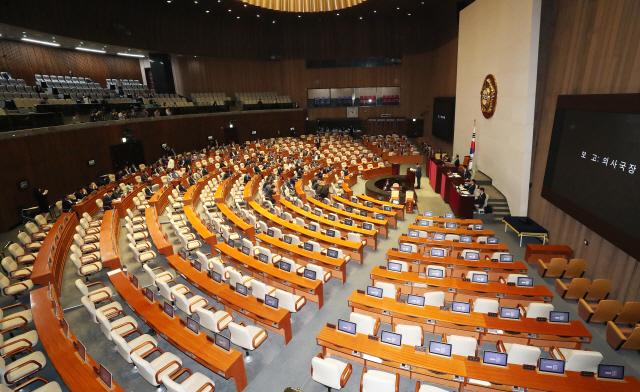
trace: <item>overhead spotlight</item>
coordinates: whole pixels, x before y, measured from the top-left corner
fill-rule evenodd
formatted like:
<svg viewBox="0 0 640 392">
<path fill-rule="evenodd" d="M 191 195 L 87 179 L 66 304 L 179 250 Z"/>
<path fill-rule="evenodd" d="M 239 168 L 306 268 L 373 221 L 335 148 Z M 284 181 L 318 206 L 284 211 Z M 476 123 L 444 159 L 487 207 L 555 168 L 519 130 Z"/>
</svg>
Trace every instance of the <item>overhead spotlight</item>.
<svg viewBox="0 0 640 392">
<path fill-rule="evenodd" d="M 142 55 L 127 53 L 117 53 L 118 55 L 132 57 L 143 58 L 146 56 Z"/>
<path fill-rule="evenodd" d="M 232 12 L 232 10 L 230 9 L 228 9 L 228 12 Z"/>
<path fill-rule="evenodd" d="M 362 20 L 364 18 L 362 17 L 358 18 Z"/>
<path fill-rule="evenodd" d="M 335 15 L 339 16 L 341 14 L 338 13 Z"/>
<path fill-rule="evenodd" d="M 240 16 L 237 16 L 237 19 L 240 19 Z"/>
<path fill-rule="evenodd" d="M 77 47 L 75 48 L 76 50 L 85 51 L 99 53 L 106 53 L 106 51 L 102 50 L 92 49 L 80 47 Z"/>
<path fill-rule="evenodd" d="M 259 18 L 260 16 L 258 13 L 257 17 Z"/>
<path fill-rule="evenodd" d="M 301 16 L 302 15 L 298 15 L 299 19 Z"/>
<path fill-rule="evenodd" d="M 411 16 L 411 13 L 406 14 L 409 16 Z"/>
<path fill-rule="evenodd" d="M 45 41 L 41 41 L 27 38 L 21 38 L 22 42 L 23 41 L 40 44 L 44 45 L 55 46 L 57 47 L 60 46 L 58 43 L 54 43 Z"/>
<path fill-rule="evenodd" d="M 374 9 L 374 13 L 377 13 L 376 9 L 375 11 Z"/>
<path fill-rule="evenodd" d="M 275 24 L 276 22 L 274 19 L 272 23 Z"/>
<path fill-rule="evenodd" d="M 209 13 L 211 11 L 207 10 L 206 13 Z"/>
<path fill-rule="evenodd" d="M 397 10 L 401 9 L 399 8 L 401 7 L 397 7 Z"/>
</svg>

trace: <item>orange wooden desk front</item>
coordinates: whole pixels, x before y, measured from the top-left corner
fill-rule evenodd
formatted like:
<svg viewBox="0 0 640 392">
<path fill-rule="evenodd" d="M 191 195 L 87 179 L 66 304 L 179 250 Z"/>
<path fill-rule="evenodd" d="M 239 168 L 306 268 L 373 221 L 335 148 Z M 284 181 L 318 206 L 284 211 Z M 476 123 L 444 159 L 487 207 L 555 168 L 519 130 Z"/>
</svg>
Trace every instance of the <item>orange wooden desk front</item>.
<svg viewBox="0 0 640 392">
<path fill-rule="evenodd" d="M 203 331 L 197 335 L 193 334 L 180 324 L 178 317 L 171 318 L 163 312 L 161 303 L 156 300 L 152 303 L 146 298 L 142 289 L 136 289 L 120 269 L 108 272 L 109 278 L 113 286 L 122 298 L 143 321 L 147 325 L 154 330 L 163 338 L 180 350 L 191 355 L 190 357 L 209 369 L 225 378 L 234 378 L 237 391 L 242 391 L 247 385 L 246 376 L 242 354 L 234 349 L 227 353 L 216 347 L 206 339 L 206 335 Z"/>
<path fill-rule="evenodd" d="M 48 288 L 44 287 L 30 292 L 31 311 L 38 336 L 51 362 L 66 385 L 73 392 L 87 392 L 108 391 L 125 392 L 122 388 L 114 382 L 112 389 L 107 388 L 92 369 L 99 366 L 88 354 L 86 363 L 77 353 L 74 343 L 78 340 L 70 329 L 68 339 L 59 323 L 63 317 L 62 310 L 59 304 L 58 317 L 56 317 L 51 300 L 48 295 Z"/>
<path fill-rule="evenodd" d="M 283 308 L 275 309 L 258 302 L 256 298 L 252 296 L 244 296 L 238 293 L 227 284 L 223 282 L 219 284 L 208 277 L 206 271 L 198 272 L 189 261 L 185 261 L 179 255 L 173 255 L 167 258 L 168 264 L 178 272 L 182 277 L 207 295 L 224 305 L 227 312 L 239 314 L 254 321 L 258 325 L 275 332 L 283 336 L 286 344 L 291 340 L 292 336 L 290 316 L 290 312 Z"/>
</svg>

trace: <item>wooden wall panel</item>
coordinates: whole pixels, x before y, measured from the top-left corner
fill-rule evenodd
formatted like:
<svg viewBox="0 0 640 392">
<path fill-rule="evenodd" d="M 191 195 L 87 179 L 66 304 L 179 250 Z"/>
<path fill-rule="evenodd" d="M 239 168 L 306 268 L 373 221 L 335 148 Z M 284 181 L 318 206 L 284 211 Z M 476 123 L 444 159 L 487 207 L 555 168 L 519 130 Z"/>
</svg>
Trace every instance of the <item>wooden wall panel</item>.
<svg viewBox="0 0 640 392">
<path fill-rule="evenodd" d="M 119 56 L 106 55 L 69 50 L 28 43 L 0 39 L 0 70 L 9 72 L 17 79 L 24 79 L 29 86 L 35 86 L 35 74 L 67 76 L 69 71 L 73 72 L 74 76 L 90 77 L 104 88 L 106 84 L 106 79 L 116 78 L 133 79 L 141 80 L 141 71 L 138 59 Z"/>
<path fill-rule="evenodd" d="M 279 129 L 283 136 L 288 136 L 291 126 L 303 131 L 305 114 L 303 110 L 288 110 L 245 113 L 234 113 L 210 115 L 178 116 L 167 118 L 120 122 L 110 122 L 86 124 L 81 127 L 58 127 L 50 132 L 31 136 L 6 139 L 1 141 L 3 152 L 0 156 L 0 165 L 3 169 L 3 190 L 0 194 L 0 205 L 4 206 L 0 217 L 0 231 L 6 231 L 21 221 L 20 209 L 37 205 L 32 193 L 35 188 L 48 189 L 50 205 L 80 187 L 97 180 L 100 175 L 113 172 L 109 146 L 120 144 L 124 127 L 134 128 L 134 138 L 143 142 L 144 156 L 135 164 L 149 164 L 157 160 L 162 154 L 161 144 L 167 143 L 178 152 L 204 148 L 207 144 L 207 137 L 212 136 L 220 141 L 224 140 L 222 127 L 227 127 L 231 119 L 235 120 L 235 127 L 240 142 L 265 138 L 275 137 Z M 17 183 L 24 180 L 29 181 L 30 188 L 22 191 L 18 190 Z M 88 166 L 87 161 L 93 159 L 97 162 L 94 166 Z M 257 135 L 251 135 L 251 131 L 256 131 Z"/>
<path fill-rule="evenodd" d="M 562 0 L 557 2 L 543 2 L 543 22 L 545 11 L 553 15 L 552 22 L 547 25 L 552 28 L 550 44 L 544 53 L 540 51 L 540 56 L 547 56 L 546 75 L 542 83 L 543 87 L 539 92 L 542 96 L 539 116 L 534 127 L 535 134 L 532 182 L 529 204 L 530 216 L 549 230 L 552 244 L 565 244 L 574 249 L 576 258 L 585 258 L 588 262 L 586 277 L 613 279 L 613 290 L 610 298 L 626 301 L 640 300 L 640 270 L 638 262 L 541 197 L 541 191 L 555 112 L 557 96 L 565 94 L 583 94 L 632 93 L 640 91 L 640 24 L 636 22 L 640 16 L 640 2 L 632 0 Z M 584 246 L 585 239 L 590 243 Z"/>
</svg>

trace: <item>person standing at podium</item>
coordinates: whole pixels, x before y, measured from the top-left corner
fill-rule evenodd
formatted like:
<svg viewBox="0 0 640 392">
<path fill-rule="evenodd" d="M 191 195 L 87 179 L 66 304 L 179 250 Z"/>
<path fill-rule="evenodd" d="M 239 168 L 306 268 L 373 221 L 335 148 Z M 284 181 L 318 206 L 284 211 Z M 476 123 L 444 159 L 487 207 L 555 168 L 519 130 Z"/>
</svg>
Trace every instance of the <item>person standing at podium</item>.
<svg viewBox="0 0 640 392">
<path fill-rule="evenodd" d="M 422 171 L 421 166 L 420 164 L 416 164 L 416 170 L 415 168 L 416 173 L 417 185 L 416 189 L 420 189 L 421 183 Z"/>
</svg>

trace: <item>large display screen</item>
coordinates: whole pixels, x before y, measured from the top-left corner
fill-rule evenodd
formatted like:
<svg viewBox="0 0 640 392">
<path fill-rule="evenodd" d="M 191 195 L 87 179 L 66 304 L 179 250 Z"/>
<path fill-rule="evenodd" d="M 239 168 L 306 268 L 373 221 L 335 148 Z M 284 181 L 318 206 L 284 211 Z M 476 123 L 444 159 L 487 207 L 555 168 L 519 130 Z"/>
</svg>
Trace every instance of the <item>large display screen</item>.
<svg viewBox="0 0 640 392">
<path fill-rule="evenodd" d="M 542 192 L 543 197 L 633 257 L 640 258 L 640 231 L 636 226 L 640 217 L 638 207 L 640 203 L 640 174 L 638 168 L 640 158 L 640 94 L 560 96 L 557 104 Z"/>
<path fill-rule="evenodd" d="M 432 126 L 432 131 L 433 135 L 448 142 L 453 143 L 455 118 L 455 97 L 435 97 L 434 100 Z"/>
</svg>

